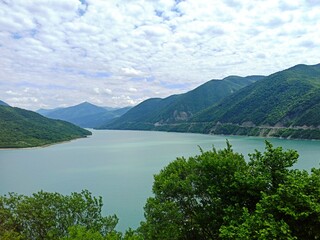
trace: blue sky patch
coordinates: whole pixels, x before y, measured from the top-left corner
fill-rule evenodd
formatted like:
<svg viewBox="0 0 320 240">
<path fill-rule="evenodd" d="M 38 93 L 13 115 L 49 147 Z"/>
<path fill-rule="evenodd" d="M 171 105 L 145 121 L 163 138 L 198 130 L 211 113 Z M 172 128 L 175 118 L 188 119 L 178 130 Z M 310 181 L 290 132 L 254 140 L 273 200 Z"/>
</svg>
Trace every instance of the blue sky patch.
<svg viewBox="0 0 320 240">
<path fill-rule="evenodd" d="M 132 81 L 143 81 L 152 82 L 156 79 L 155 78 L 154 76 L 150 76 L 148 77 L 133 77 L 129 79 Z"/>
<path fill-rule="evenodd" d="M 112 74 L 108 72 L 98 72 L 92 75 L 95 77 L 98 78 L 107 78 L 112 76 Z"/>
<path fill-rule="evenodd" d="M 17 40 L 22 38 L 22 35 L 19 33 L 13 33 L 12 36 L 13 39 L 17 39 Z"/>
<path fill-rule="evenodd" d="M 84 77 L 97 78 L 107 78 L 113 75 L 111 74 L 113 73 L 105 72 L 98 72 L 92 73 L 84 71 L 78 71 L 78 74 L 81 75 L 86 76 Z"/>
<path fill-rule="evenodd" d="M 161 82 L 161 85 L 164 87 L 171 89 L 186 89 L 190 87 L 190 84 L 188 83 L 177 83 L 165 82 Z"/>
<path fill-rule="evenodd" d="M 88 4 L 89 5 L 86 1 L 87 0 L 80 0 L 81 4 L 81 5 L 85 5 L 83 6 L 81 6 L 83 7 L 78 9 L 78 13 L 80 17 L 84 15 L 86 12 L 88 8 Z"/>
</svg>

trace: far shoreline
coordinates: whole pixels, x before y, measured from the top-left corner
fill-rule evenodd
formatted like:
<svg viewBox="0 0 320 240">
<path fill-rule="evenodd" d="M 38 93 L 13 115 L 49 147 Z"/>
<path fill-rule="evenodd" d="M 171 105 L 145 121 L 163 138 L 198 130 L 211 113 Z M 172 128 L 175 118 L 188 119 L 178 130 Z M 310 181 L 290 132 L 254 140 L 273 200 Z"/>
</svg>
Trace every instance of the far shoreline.
<svg viewBox="0 0 320 240">
<path fill-rule="evenodd" d="M 79 139 L 88 138 L 88 136 L 92 136 L 92 134 L 87 136 L 82 137 L 78 137 L 70 140 L 65 140 L 60 142 L 56 142 L 43 145 L 38 146 L 26 147 L 15 147 L 9 148 L 11 147 L 6 147 L 4 148 L 0 147 L 0 151 L 3 150 L 28 150 L 45 148 L 55 145 L 62 144 L 74 141 Z"/>
<path fill-rule="evenodd" d="M 156 130 L 152 129 L 148 130 L 130 129 L 92 129 L 88 128 L 90 129 L 92 134 L 83 137 L 79 137 L 69 140 L 47 144 L 39 146 L 27 147 L 15 147 L 9 148 L 11 147 L 1 148 L 0 146 L 0 151 L 3 150 L 28 150 L 46 148 L 55 145 L 62 144 L 74 141 L 75 140 L 86 138 L 93 135 L 93 134 L 92 130 L 99 131 L 105 131 L 103 130 L 112 131 L 128 131 L 157 132 L 161 132 L 187 134 L 195 134 L 208 135 L 225 136 L 226 140 L 228 136 L 233 137 L 245 137 L 260 138 L 265 140 L 272 139 L 287 140 L 308 141 L 320 141 L 320 139 L 316 139 L 296 138 L 290 138 L 271 136 L 265 136 L 257 135 L 259 136 L 250 135 L 246 135 L 226 134 L 202 133 L 200 132 L 186 132 L 174 131 Z"/>
</svg>

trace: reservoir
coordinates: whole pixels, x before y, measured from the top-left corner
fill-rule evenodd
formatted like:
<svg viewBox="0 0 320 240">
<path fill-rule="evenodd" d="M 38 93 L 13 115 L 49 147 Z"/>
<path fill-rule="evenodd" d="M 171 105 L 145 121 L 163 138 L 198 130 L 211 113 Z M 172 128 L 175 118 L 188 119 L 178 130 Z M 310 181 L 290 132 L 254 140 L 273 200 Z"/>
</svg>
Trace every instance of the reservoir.
<svg viewBox="0 0 320 240">
<path fill-rule="evenodd" d="M 143 208 L 148 197 L 152 195 L 153 175 L 158 173 L 163 168 L 177 157 L 187 157 L 200 154 L 199 146 L 204 150 L 211 150 L 213 145 L 218 149 L 225 147 L 227 138 L 236 152 L 241 152 L 248 160 L 248 153 L 253 153 L 255 149 L 263 151 L 265 146 L 263 138 L 239 136 L 223 136 L 181 133 L 154 132 L 148 131 L 132 131 L 92 130 L 93 135 L 86 138 L 42 148 L 7 150 L 0 150 L 0 194 L 3 195 L 12 192 L 29 195 L 40 190 L 69 194 L 73 192 L 79 192 L 83 189 L 87 189 L 96 196 L 102 196 L 104 205 L 103 211 L 104 215 L 116 214 L 119 219 L 117 230 L 124 231 L 129 227 L 135 229 L 143 219 Z M 313 167 L 319 168 L 320 158 L 320 141 L 268 139 L 275 146 L 281 146 L 285 149 L 296 149 L 301 157 L 294 168 L 309 170 Z"/>
</svg>

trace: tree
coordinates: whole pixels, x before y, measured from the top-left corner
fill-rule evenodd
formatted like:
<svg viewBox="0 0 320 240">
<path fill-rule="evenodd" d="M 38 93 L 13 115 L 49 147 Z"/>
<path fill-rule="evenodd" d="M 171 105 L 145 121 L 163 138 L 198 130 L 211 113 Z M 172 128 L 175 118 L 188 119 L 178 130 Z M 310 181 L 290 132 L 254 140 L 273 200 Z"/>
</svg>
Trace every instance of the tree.
<svg viewBox="0 0 320 240">
<path fill-rule="evenodd" d="M 30 196 L 19 195 L 11 193 L 7 196 L 0 196 L 0 237 L 11 236 L 17 239 L 58 239 L 69 235 L 70 226 L 80 226 L 95 233 L 99 233 L 104 237 L 114 232 L 114 229 L 118 221 L 117 216 L 111 216 L 103 217 L 101 214 L 103 204 L 101 197 L 97 198 L 92 196 L 89 191 L 85 190 L 80 193 L 73 193 L 69 196 L 65 196 L 58 193 L 50 193 L 41 191 Z"/>
<path fill-rule="evenodd" d="M 284 183 L 280 184 L 274 193 L 271 194 L 263 193 L 261 199 L 253 212 L 249 213 L 248 209 L 243 208 L 243 214 L 240 218 L 229 223 L 229 225 L 221 228 L 221 236 L 225 239 L 313 239 L 320 239 L 320 233 L 319 225 L 320 221 L 320 169 L 312 169 L 310 174 L 306 171 L 292 170 L 287 176 Z"/>
<path fill-rule="evenodd" d="M 219 233 L 218 229 L 223 224 L 224 210 L 227 206 L 237 204 L 239 199 L 242 201 L 239 177 L 241 177 L 240 173 L 245 171 L 247 167 L 244 159 L 242 155 L 233 152 L 229 142 L 227 148 L 223 150 L 215 150 L 204 152 L 201 150 L 202 154 L 195 157 L 191 157 L 187 160 L 184 158 L 179 158 L 175 161 L 171 163 L 155 177 L 153 189 L 155 197 L 148 199 L 145 209 L 146 222 L 141 225 L 140 231 L 142 231 L 146 239 L 213 239 L 218 237 Z"/>
<path fill-rule="evenodd" d="M 153 187 L 154 197 L 149 198 L 145 207 L 145 215 L 146 221 L 141 224 L 139 230 L 145 239 L 316 239 L 320 237 L 318 227 L 320 223 L 320 179 L 319 170 L 313 169 L 311 175 L 304 171 L 290 169 L 298 158 L 297 152 L 292 150 L 285 151 L 280 147 L 274 148 L 271 143 L 266 142 L 266 149 L 264 153 L 257 151 L 250 156 L 250 160 L 247 164 L 242 155 L 233 152 L 231 145 L 227 141 L 227 148 L 222 150 L 214 150 L 206 152 L 201 151 L 201 155 L 187 159 L 183 158 L 178 158 L 167 166 L 156 176 Z"/>
</svg>

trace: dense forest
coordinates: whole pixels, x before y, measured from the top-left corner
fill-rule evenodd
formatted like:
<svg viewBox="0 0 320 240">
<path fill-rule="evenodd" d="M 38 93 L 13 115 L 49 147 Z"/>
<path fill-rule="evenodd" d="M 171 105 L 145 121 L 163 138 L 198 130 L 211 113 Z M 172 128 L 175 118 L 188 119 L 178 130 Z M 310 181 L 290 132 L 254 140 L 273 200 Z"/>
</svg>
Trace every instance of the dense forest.
<svg viewBox="0 0 320 240">
<path fill-rule="evenodd" d="M 233 151 L 232 147 L 227 141 L 227 148 L 220 150 L 214 149 L 205 152 L 200 149 L 201 154 L 187 159 L 183 157 L 178 158 L 172 162 L 154 177 L 153 191 L 154 195 L 148 199 L 145 208 L 145 219 L 137 230 L 128 229 L 124 234 L 114 230 L 118 220 L 116 216 L 101 216 L 102 199 L 94 197 L 89 191 L 85 190 L 80 193 L 74 193 L 65 196 L 58 193 L 49 193 L 41 191 L 30 196 L 19 195 L 12 193 L 0 197 L 0 238 L 8 240 L 43 239 L 80 240 L 100 240 L 181 239 L 264 239 L 320 239 L 320 169 L 313 169 L 309 172 L 292 168 L 294 164 L 298 159 L 298 153 L 293 150 L 284 150 L 280 147 L 275 148 L 267 141 L 264 153 L 257 151 L 249 155 L 251 160 L 245 161 L 244 156 Z"/>
<path fill-rule="evenodd" d="M 23 109 L 0 105 L 0 148 L 11 148 L 34 147 L 70 140 L 91 135 L 90 131 L 81 128 L 65 121 L 48 119 L 34 112 L 25 110 Z"/>
</svg>

